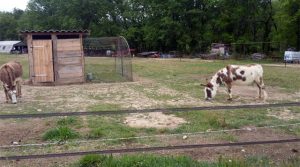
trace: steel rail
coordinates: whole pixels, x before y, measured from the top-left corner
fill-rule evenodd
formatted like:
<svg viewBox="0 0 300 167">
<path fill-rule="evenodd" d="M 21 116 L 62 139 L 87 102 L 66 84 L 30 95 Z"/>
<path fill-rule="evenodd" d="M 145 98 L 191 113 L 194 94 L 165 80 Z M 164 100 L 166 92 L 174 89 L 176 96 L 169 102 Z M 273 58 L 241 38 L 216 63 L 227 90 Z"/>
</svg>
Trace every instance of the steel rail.
<svg viewBox="0 0 300 167">
<path fill-rule="evenodd" d="M 275 140 L 261 141 L 251 141 L 245 142 L 225 143 L 205 144 L 183 145 L 166 146 L 156 147 L 146 147 L 134 148 L 118 149 L 102 150 L 88 151 L 80 152 L 58 153 L 46 154 L 26 155 L 12 156 L 8 156 L 0 157 L 0 160 L 20 160 L 31 159 L 50 158 L 54 158 L 70 156 L 79 156 L 91 154 L 108 154 L 123 153 L 144 152 L 158 151 L 167 150 L 182 150 L 186 149 L 203 148 L 223 147 L 228 146 L 230 147 L 235 146 L 244 146 L 253 145 L 272 144 L 276 144 L 289 143 L 300 142 L 300 138 L 294 138 L 292 139 Z"/>
<path fill-rule="evenodd" d="M 24 118 L 44 118 L 48 117 L 67 116 L 75 116 L 96 115 L 115 115 L 120 114 L 141 113 L 162 112 L 164 113 L 177 112 L 203 111 L 204 110 L 230 110 L 243 109 L 262 108 L 266 108 L 285 107 L 300 106 L 300 102 L 291 102 L 287 103 L 281 103 L 265 104 L 261 104 L 239 105 L 217 106 L 206 106 L 198 107 L 176 108 L 164 108 L 152 109 L 130 110 L 125 110 L 97 111 L 75 112 L 57 112 L 43 113 L 21 114 L 2 114 L 0 115 L 0 119 Z"/>
</svg>

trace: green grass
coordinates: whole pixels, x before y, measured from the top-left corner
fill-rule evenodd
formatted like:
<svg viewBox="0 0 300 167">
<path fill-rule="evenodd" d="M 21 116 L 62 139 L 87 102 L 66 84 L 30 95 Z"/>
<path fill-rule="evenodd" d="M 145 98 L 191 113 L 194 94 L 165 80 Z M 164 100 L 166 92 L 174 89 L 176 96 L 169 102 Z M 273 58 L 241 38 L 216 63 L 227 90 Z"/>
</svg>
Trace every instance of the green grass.
<svg viewBox="0 0 300 167">
<path fill-rule="evenodd" d="M 88 126 L 90 128 L 90 132 L 88 134 L 88 138 L 99 138 L 103 137 L 108 138 L 122 138 L 135 137 L 137 134 L 137 129 L 128 127 L 126 126 L 122 123 L 120 118 L 114 117 L 89 117 Z"/>
<path fill-rule="evenodd" d="M 201 82 L 204 83 L 206 78 L 210 78 L 220 69 L 224 67 L 229 64 L 243 64 L 258 63 L 260 62 L 246 61 L 228 60 L 224 61 L 218 60 L 211 62 L 206 62 L 199 60 L 190 60 L 180 61 L 176 59 L 168 60 L 164 61 L 155 59 L 148 60 L 140 59 L 135 59 L 133 64 L 134 70 L 138 75 L 146 78 L 150 78 L 163 85 L 165 85 L 173 89 L 190 94 L 194 97 L 202 97 L 199 92 Z M 300 70 L 291 70 L 291 68 L 278 67 L 274 67 L 264 66 L 264 79 L 266 86 L 276 86 L 280 87 L 285 88 L 289 91 L 294 91 L 300 89 Z"/>
<path fill-rule="evenodd" d="M 284 167 L 296 167 L 300 165 L 300 158 L 293 158 L 286 161 L 280 162 L 279 164 L 275 164 L 273 161 L 266 157 L 260 157 L 258 156 L 245 158 L 245 159 L 232 158 L 228 158 L 220 157 L 217 162 L 212 162 L 196 161 L 188 157 L 182 156 L 175 157 L 158 156 L 147 154 L 143 155 L 127 155 L 119 157 L 108 156 L 94 155 L 87 155 L 80 159 L 78 163 L 71 165 L 74 167 L 134 167 L 271 167 L 275 166 Z"/>
<path fill-rule="evenodd" d="M 226 129 L 239 128 L 243 126 L 250 125 L 260 126 L 264 126 L 272 124 L 274 125 L 286 122 L 276 118 L 267 116 L 267 109 L 252 109 L 251 111 L 244 109 L 239 110 L 229 110 L 221 111 L 223 110 L 209 111 L 194 111 L 182 113 L 177 113 L 177 116 L 181 117 L 186 119 L 189 123 L 181 126 L 174 130 L 173 131 L 177 133 L 187 132 L 191 132 L 204 131 L 208 129 L 215 130 Z"/>
<path fill-rule="evenodd" d="M 176 166 L 181 167 L 188 166 L 192 167 L 193 166 L 197 167 L 199 163 L 187 157 L 175 157 L 177 158 L 169 157 L 160 157 L 148 155 L 146 156 L 124 156 L 120 158 L 115 158 L 111 156 L 89 155 L 84 157 L 83 157 L 76 166 L 81 167 L 134 167 L 172 167 Z"/>
<path fill-rule="evenodd" d="M 101 104 L 97 104 L 90 106 L 89 106 L 87 110 L 90 111 L 109 111 L 120 110 L 121 108 L 121 106 L 117 104 L 103 103 L 99 103 Z"/>
<path fill-rule="evenodd" d="M 46 140 L 61 141 L 65 141 L 70 139 L 74 139 L 79 137 L 79 134 L 70 128 L 66 126 L 60 126 L 49 130 L 44 134 L 42 138 L 44 139 L 42 140 Z"/>
<path fill-rule="evenodd" d="M 144 86 L 145 85 L 135 85 L 133 88 L 135 91 L 143 93 L 146 97 L 153 99 L 162 101 L 165 100 L 170 100 L 174 99 L 178 97 L 178 95 L 176 96 L 177 95 L 163 94 L 163 93 L 159 91 L 159 85 L 149 85 L 146 90 Z"/>
<path fill-rule="evenodd" d="M 173 133 L 196 132 L 209 130 L 214 130 L 238 128 L 245 126 L 257 126 L 274 125 L 299 122 L 299 117 L 289 121 L 283 120 L 268 116 L 267 109 L 245 109 L 241 110 L 215 111 L 196 111 L 177 113 L 176 115 L 185 119 L 188 123 L 182 125 L 175 129 L 135 128 L 131 128 L 123 123 L 124 115 L 119 116 L 101 117 L 94 117 L 88 116 L 85 125 L 80 118 L 69 117 L 57 120 L 54 128 L 46 132 L 42 137 L 45 140 L 68 140 L 76 138 L 87 139 L 132 137 L 144 135 L 166 134 Z M 205 78 L 210 78 L 218 70 L 224 67 L 228 64 L 241 64 L 258 63 L 247 60 L 248 61 L 226 60 L 227 61 L 218 60 L 210 62 L 198 60 L 183 59 L 182 61 L 175 59 L 164 60 L 156 59 L 133 59 L 133 72 L 142 78 L 152 80 L 148 83 L 130 84 L 126 85 L 131 89 L 150 99 L 162 102 L 178 98 L 178 94 L 184 94 L 199 99 L 203 99 L 203 91 L 199 84 L 205 82 Z M 266 87 L 273 86 L 284 88 L 282 92 L 294 92 L 300 90 L 300 70 L 292 68 L 272 67 L 264 66 L 264 76 Z M 42 100 L 46 99 L 43 95 L 35 94 L 30 94 L 33 92 L 26 92 L 32 97 L 33 101 L 29 97 L 25 102 L 14 105 L 4 104 L 0 106 L 1 113 L 29 113 L 66 111 L 63 107 L 58 108 L 57 106 L 66 103 L 63 95 L 59 96 L 62 100 L 54 103 L 48 104 L 39 103 L 33 100 Z M 124 80 L 115 74 L 114 60 L 112 59 L 86 57 L 85 62 L 85 67 L 86 73 L 93 73 L 96 82 L 123 82 Z M 128 102 L 136 99 L 129 99 L 125 93 L 116 91 L 108 97 L 104 94 L 98 94 L 94 96 L 94 93 L 87 94 L 88 99 L 97 100 L 102 101 L 91 105 L 83 109 L 90 111 L 102 111 L 128 109 L 126 104 L 114 102 L 116 97 L 127 98 Z M 14 55 L 0 55 L 0 63 L 5 63 L 11 60 L 16 60 L 22 63 L 24 70 L 24 79 L 28 79 L 28 61 L 26 56 Z M 222 134 L 214 139 L 219 140 L 236 141 L 238 137 L 228 134 Z M 300 128 L 283 128 L 282 133 L 287 133 L 300 136 Z M 160 91 L 162 86 L 177 92 L 177 95 L 165 94 Z M 215 101 L 222 103 L 227 103 L 225 94 L 218 94 Z M 74 93 L 74 97 L 86 93 L 84 89 L 79 92 Z M 292 112 L 300 112 L 299 107 L 293 107 Z M 83 110 L 79 107 L 76 111 Z M 28 96 L 24 91 L 24 97 Z"/>
<path fill-rule="evenodd" d="M 285 89 L 290 92 L 295 91 L 299 91 L 300 89 L 300 68 L 297 69 L 296 67 L 295 69 L 280 67 L 269 67 L 265 66 L 264 69 L 264 78 L 266 86 L 277 86 Z"/>
<path fill-rule="evenodd" d="M 72 139 L 80 138 L 80 134 L 71 128 L 69 127 L 77 128 L 77 129 L 82 127 L 81 123 L 78 117 L 65 117 L 60 119 L 59 118 L 56 122 L 56 126 L 55 127 L 48 130 L 43 134 L 42 138 L 43 140 L 60 141 L 64 141 Z"/>
<path fill-rule="evenodd" d="M 23 79 L 28 79 L 29 77 L 29 68 L 28 59 L 27 55 L 23 55 L 7 54 L 2 54 L 1 52 L 0 57 L 0 67 L 3 63 L 4 64 L 12 60 L 15 60 L 21 63 L 23 70 Z"/>
<path fill-rule="evenodd" d="M 93 82 L 125 82 L 126 80 L 126 79 L 116 72 L 115 58 L 100 58 L 90 57 L 86 57 L 85 60 L 85 74 L 91 73 L 93 77 Z"/>
<path fill-rule="evenodd" d="M 78 124 L 79 120 L 78 122 L 78 118 L 74 117 L 68 117 L 60 119 L 57 121 L 57 125 L 60 126 L 73 126 L 77 124 Z"/>
</svg>

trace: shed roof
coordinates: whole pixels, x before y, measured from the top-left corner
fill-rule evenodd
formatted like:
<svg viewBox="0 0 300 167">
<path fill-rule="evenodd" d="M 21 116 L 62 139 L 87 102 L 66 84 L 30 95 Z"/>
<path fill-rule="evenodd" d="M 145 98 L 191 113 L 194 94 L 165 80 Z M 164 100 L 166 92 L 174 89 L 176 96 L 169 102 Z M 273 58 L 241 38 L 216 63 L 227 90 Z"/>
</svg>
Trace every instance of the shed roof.
<svg viewBox="0 0 300 167">
<path fill-rule="evenodd" d="M 52 29 L 50 30 L 26 30 L 20 31 L 20 33 L 25 34 L 43 34 L 47 33 L 48 34 L 54 33 L 63 34 L 61 33 L 68 34 L 75 34 L 73 33 L 80 34 L 89 34 L 89 31 L 87 30 L 56 30 Z"/>
</svg>

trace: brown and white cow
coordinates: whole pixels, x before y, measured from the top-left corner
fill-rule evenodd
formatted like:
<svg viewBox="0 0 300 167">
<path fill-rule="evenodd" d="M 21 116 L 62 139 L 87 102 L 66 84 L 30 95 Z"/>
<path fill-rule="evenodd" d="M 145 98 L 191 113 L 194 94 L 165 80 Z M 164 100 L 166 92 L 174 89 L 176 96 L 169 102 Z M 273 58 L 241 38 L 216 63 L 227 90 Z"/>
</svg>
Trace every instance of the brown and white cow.
<svg viewBox="0 0 300 167">
<path fill-rule="evenodd" d="M 11 61 L 5 64 L 0 67 L 0 79 L 3 84 L 4 91 L 6 96 L 6 101 L 7 103 L 10 99 L 12 103 L 15 104 L 17 103 L 17 97 L 21 97 L 21 87 L 22 77 L 23 71 L 22 66 L 19 62 L 13 61 Z"/>
<path fill-rule="evenodd" d="M 231 90 L 232 86 L 236 84 L 239 85 L 249 85 L 256 84 L 259 90 L 259 98 L 261 98 L 264 96 L 265 99 L 266 94 L 264 90 L 263 73 L 263 69 L 261 65 L 257 64 L 254 64 L 250 65 L 229 65 L 224 68 L 219 70 L 211 79 L 206 85 L 202 84 L 200 85 L 205 86 L 204 91 L 206 100 L 210 100 L 216 96 L 217 90 L 221 85 L 226 85 L 229 97 L 228 101 L 229 100 L 232 100 L 232 95 Z"/>
</svg>

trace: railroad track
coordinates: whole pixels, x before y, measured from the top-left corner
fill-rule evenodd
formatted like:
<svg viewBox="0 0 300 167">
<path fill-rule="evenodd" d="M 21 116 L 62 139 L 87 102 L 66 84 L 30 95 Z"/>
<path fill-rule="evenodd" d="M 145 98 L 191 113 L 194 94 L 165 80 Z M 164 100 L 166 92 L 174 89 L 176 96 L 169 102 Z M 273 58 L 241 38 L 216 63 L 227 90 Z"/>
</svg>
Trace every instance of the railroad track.
<svg viewBox="0 0 300 167">
<path fill-rule="evenodd" d="M 242 109 L 263 108 L 285 107 L 300 106 L 300 102 L 291 102 L 287 103 L 283 103 L 265 104 L 261 104 L 241 105 L 219 106 L 208 106 L 198 107 L 176 108 L 163 108 L 153 109 L 131 110 L 105 111 L 101 111 L 73 112 L 56 112 L 44 113 L 22 114 L 4 114 L 0 115 L 0 119 L 24 118 L 44 118 L 48 117 L 67 116 L 75 116 L 96 115 L 114 115 L 121 114 L 140 113 L 161 112 L 165 113 L 176 112 L 188 112 L 193 111 L 214 110 L 229 110 Z"/>
<path fill-rule="evenodd" d="M 168 150 L 181 150 L 199 148 L 206 148 L 221 147 L 230 146 L 228 147 L 239 146 L 257 145 L 274 144 L 291 143 L 300 142 L 300 138 L 294 138 L 292 139 L 275 140 L 261 141 L 237 142 L 233 143 L 227 143 L 205 144 L 183 145 L 179 145 L 160 147 L 147 147 L 120 149 L 101 150 L 91 151 L 78 152 L 60 153 L 46 154 L 26 155 L 12 156 L 0 157 L 0 160 L 20 160 L 31 159 L 50 158 L 54 158 L 72 156 L 81 156 L 91 154 L 106 154 L 125 153 L 142 152 L 146 152 Z"/>
</svg>

